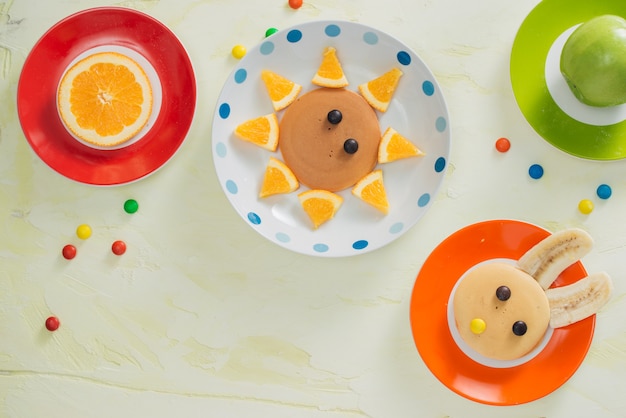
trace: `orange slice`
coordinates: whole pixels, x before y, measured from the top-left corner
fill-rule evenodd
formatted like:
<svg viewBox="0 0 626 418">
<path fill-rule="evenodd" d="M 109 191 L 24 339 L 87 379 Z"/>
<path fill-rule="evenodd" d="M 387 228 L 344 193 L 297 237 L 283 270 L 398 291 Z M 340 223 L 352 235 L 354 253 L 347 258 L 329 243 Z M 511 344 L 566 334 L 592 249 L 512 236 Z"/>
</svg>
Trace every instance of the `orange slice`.
<svg viewBox="0 0 626 418">
<path fill-rule="evenodd" d="M 262 198 L 275 194 L 288 193 L 292 192 L 299 188 L 299 182 L 289 167 L 279 160 L 271 156 L 266 168 L 259 196 Z"/>
<path fill-rule="evenodd" d="M 333 47 L 326 47 L 323 53 L 323 58 L 321 64 L 312 80 L 312 83 L 322 87 L 339 88 L 344 87 L 348 85 L 348 81 L 344 73 L 336 54 L 336 49 Z"/>
<path fill-rule="evenodd" d="M 372 107 L 382 112 L 386 112 L 396 88 L 400 78 L 403 74 L 403 72 L 397 68 L 394 68 L 379 77 L 358 86 L 358 88 L 361 94 Z"/>
<path fill-rule="evenodd" d="M 378 169 L 370 173 L 359 180 L 352 190 L 352 194 L 356 196 L 365 202 L 371 205 L 385 214 L 387 214 L 389 209 L 388 199 L 387 201 L 386 191 L 383 180 L 383 175 L 382 170 Z"/>
<path fill-rule="evenodd" d="M 248 120 L 237 126 L 235 130 L 235 135 L 241 139 L 252 143 L 260 147 L 274 152 L 277 149 L 279 136 L 279 127 L 277 118 L 275 113 L 262 116 Z"/>
<path fill-rule="evenodd" d="M 316 230 L 319 226 L 333 218 L 343 202 L 343 198 L 339 195 L 325 190 L 308 190 L 298 195 L 298 197 L 304 210 L 312 221 Z"/>
<path fill-rule="evenodd" d="M 151 84 L 146 74 L 139 64 L 127 56 L 116 52 L 103 52 L 90 55 L 80 60 L 67 70 L 60 81 L 57 100 L 59 114 L 66 128 L 78 138 L 95 145 L 106 147 L 117 145 L 130 140 L 146 125 L 151 114 L 153 101 Z"/>
<path fill-rule="evenodd" d="M 409 140 L 400 134 L 393 128 L 389 127 L 384 133 L 380 142 L 378 152 L 378 163 L 386 163 L 406 158 L 426 155 L 425 153 L 417 147 Z"/>
<path fill-rule="evenodd" d="M 263 70 L 261 73 L 261 77 L 264 83 L 275 111 L 278 111 L 285 108 L 291 104 L 302 90 L 302 86 L 274 72 L 267 70 Z"/>
</svg>

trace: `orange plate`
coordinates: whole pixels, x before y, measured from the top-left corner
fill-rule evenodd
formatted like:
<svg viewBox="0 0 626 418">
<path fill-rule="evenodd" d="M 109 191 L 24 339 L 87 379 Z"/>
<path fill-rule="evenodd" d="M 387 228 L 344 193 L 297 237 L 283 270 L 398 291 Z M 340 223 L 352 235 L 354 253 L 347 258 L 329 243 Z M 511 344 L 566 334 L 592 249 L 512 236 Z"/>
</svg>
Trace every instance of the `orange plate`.
<svg viewBox="0 0 626 418">
<path fill-rule="evenodd" d="M 544 350 L 531 360 L 521 365 L 509 368 L 491 368 L 475 362 L 465 355 L 456 345 L 449 330 L 447 320 L 447 302 L 454 285 L 464 272 L 474 265 L 488 259 L 501 258 L 517 259 L 535 244 L 551 233 L 543 229 L 524 222 L 508 220 L 493 220 L 470 225 L 450 235 L 428 257 L 417 277 L 413 290 L 410 308 L 410 319 L 414 340 L 420 355 L 431 372 L 447 387 L 460 395 L 477 402 L 494 405 L 514 405 L 532 401 L 551 393 L 567 381 L 579 367 L 586 355 L 592 340 L 595 323 L 595 315 L 566 327 L 555 329 L 551 338 Z M 554 287 L 573 283 L 587 275 L 582 263 L 578 262 L 565 270 L 554 283 Z"/>
</svg>

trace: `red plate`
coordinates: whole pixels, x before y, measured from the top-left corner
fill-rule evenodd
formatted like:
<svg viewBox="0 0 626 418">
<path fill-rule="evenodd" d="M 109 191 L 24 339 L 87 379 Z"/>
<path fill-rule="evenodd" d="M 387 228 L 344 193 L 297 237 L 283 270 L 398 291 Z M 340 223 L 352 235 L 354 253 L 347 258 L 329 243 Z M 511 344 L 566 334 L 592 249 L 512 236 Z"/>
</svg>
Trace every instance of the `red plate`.
<svg viewBox="0 0 626 418">
<path fill-rule="evenodd" d="M 466 270 L 480 262 L 496 258 L 518 259 L 535 244 L 551 233 L 536 226 L 518 221 L 496 220 L 474 224 L 457 231 L 442 242 L 426 260 L 416 279 L 410 306 L 410 317 L 413 336 L 419 353 L 427 366 L 436 377 L 451 390 L 471 400 L 492 405 L 513 405 L 533 401 L 554 391 L 571 377 L 585 358 L 593 337 L 595 322 L 595 315 L 566 327 L 555 329 L 545 348 L 536 356 L 524 364 L 508 368 L 491 368 L 480 364 L 467 357 L 455 343 L 449 330 L 447 319 L 447 303 L 454 285 Z M 582 263 L 578 262 L 565 270 L 553 285 L 555 287 L 573 283 L 587 275 Z"/>
<path fill-rule="evenodd" d="M 19 81 L 17 95 L 18 115 L 26 138 L 37 155 L 54 170 L 63 175 L 79 182 L 95 185 L 118 185 L 137 180 L 155 171 L 170 159 L 182 143 L 190 127 L 195 108 L 196 96 L 196 84 L 192 65 L 184 47 L 172 32 L 160 22 L 145 14 L 125 8 L 104 7 L 86 10 L 67 17 L 50 28 L 35 45 L 26 60 Z M 57 87 L 64 70 L 76 56 L 90 49 L 106 45 L 116 45 L 132 49 L 147 59 L 157 72 L 162 85 L 162 103 L 160 111 L 152 127 L 142 139 L 126 147 L 113 150 L 99 150 L 80 143 L 67 132 L 57 113 L 56 102 Z"/>
</svg>

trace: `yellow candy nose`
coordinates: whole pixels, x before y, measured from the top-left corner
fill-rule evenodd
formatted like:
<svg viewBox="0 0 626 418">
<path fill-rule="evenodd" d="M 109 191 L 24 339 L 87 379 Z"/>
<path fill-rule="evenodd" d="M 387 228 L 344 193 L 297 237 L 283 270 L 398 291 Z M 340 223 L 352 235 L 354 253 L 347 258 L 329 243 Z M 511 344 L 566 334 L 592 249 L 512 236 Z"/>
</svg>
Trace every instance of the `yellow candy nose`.
<svg viewBox="0 0 626 418">
<path fill-rule="evenodd" d="M 485 331 L 486 327 L 486 325 L 485 321 L 479 318 L 475 318 L 470 321 L 470 329 L 473 333 L 478 335 Z"/>
</svg>

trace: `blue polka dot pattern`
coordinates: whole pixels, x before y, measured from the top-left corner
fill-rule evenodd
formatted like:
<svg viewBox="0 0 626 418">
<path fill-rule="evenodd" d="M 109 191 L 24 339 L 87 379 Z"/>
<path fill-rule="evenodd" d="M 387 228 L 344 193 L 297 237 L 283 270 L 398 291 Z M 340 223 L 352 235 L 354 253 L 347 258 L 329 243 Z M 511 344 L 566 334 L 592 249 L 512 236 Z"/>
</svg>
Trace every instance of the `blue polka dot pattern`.
<svg viewBox="0 0 626 418">
<path fill-rule="evenodd" d="M 430 81 L 427 80 L 422 83 L 422 89 L 425 95 L 430 96 L 431 96 L 434 94 L 435 90 L 433 83 Z"/>
<path fill-rule="evenodd" d="M 324 253 L 328 251 L 329 250 L 329 246 L 325 244 L 321 243 L 318 243 L 318 244 L 313 245 L 313 250 L 316 252 L 320 253 Z"/>
<path fill-rule="evenodd" d="M 238 187 L 236 183 L 232 180 L 227 180 L 225 185 L 227 190 L 232 194 L 237 194 L 238 192 Z"/>
<path fill-rule="evenodd" d="M 430 201 L 430 194 L 426 193 L 424 193 L 424 194 L 420 196 L 417 203 L 419 207 L 423 207 L 427 206 Z M 443 162 L 443 163 L 445 167 L 445 159 Z M 437 166 L 435 166 L 435 170 L 437 171 Z"/>
<path fill-rule="evenodd" d="M 443 117 L 438 117 L 435 123 L 436 128 L 438 132 L 443 132 L 446 130 L 447 126 L 447 122 L 445 118 Z"/>
<path fill-rule="evenodd" d="M 377 44 L 379 39 L 377 34 L 373 32 L 367 32 L 363 35 L 363 39 L 366 44 L 371 45 L 375 45 Z"/>
<path fill-rule="evenodd" d="M 222 119 L 226 119 L 229 117 L 231 109 L 230 110 L 230 106 L 228 103 L 224 103 L 220 105 L 219 110 L 219 115 Z"/>
<path fill-rule="evenodd" d="M 299 30 L 296 29 L 289 31 L 287 35 L 287 40 L 291 43 L 295 43 L 299 42 L 302 38 L 302 32 Z"/>
<path fill-rule="evenodd" d="M 249 212 L 247 216 L 249 221 L 253 224 L 256 225 L 260 225 L 261 223 L 261 219 L 258 214 L 257 214 L 253 212 Z"/>
<path fill-rule="evenodd" d="M 404 230 L 404 224 L 401 222 L 395 222 L 389 229 L 389 233 L 392 234 L 397 234 Z"/>
<path fill-rule="evenodd" d="M 338 26 L 334 24 L 330 24 L 332 25 L 328 25 L 325 29 L 325 34 L 330 37 L 334 37 L 339 36 L 339 35 L 341 31 L 339 27 L 340 26 Z"/>
<path fill-rule="evenodd" d="M 446 165 L 446 161 L 444 157 L 439 157 L 436 161 L 434 167 L 435 171 L 439 173 L 443 171 L 444 170 Z"/>
<path fill-rule="evenodd" d="M 276 235 L 276 238 L 279 242 L 286 243 L 290 242 L 291 240 L 290 236 L 288 234 L 280 232 L 279 231 Z"/>
<path fill-rule="evenodd" d="M 369 245 L 368 241 L 364 240 L 358 240 L 352 244 L 352 247 L 356 250 L 361 250 L 365 248 Z"/>
<path fill-rule="evenodd" d="M 227 154 L 227 150 L 226 146 L 223 142 L 219 142 L 216 146 L 215 150 L 217 155 L 222 158 L 225 158 Z"/>
<path fill-rule="evenodd" d="M 273 52 L 275 47 L 273 42 L 268 41 L 261 44 L 260 49 L 260 53 L 263 55 L 269 55 Z"/>
<path fill-rule="evenodd" d="M 243 83 L 246 80 L 247 76 L 247 71 L 243 68 L 236 71 L 235 74 L 234 78 L 236 83 L 239 84 Z"/>
<path fill-rule="evenodd" d="M 397 53 L 397 59 L 399 63 L 406 66 L 410 64 L 411 62 L 411 56 L 405 51 L 401 51 Z"/>
</svg>

